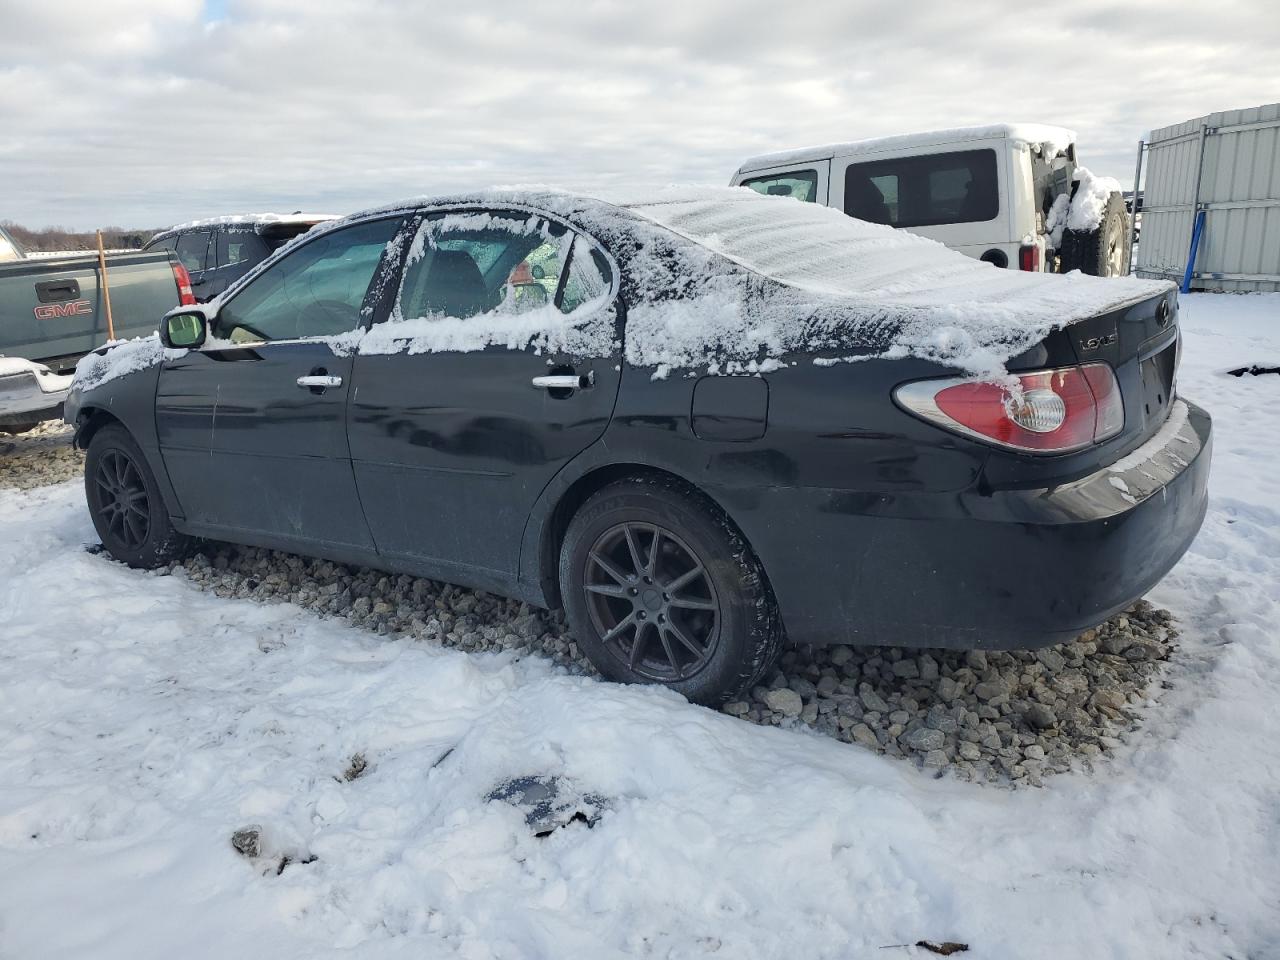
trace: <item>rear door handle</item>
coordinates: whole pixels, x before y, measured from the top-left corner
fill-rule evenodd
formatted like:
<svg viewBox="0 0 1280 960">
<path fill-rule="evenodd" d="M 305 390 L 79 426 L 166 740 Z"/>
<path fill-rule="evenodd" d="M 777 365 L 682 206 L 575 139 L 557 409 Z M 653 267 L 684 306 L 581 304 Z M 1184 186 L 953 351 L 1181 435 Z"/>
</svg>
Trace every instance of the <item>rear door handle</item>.
<svg viewBox="0 0 1280 960">
<path fill-rule="evenodd" d="M 593 385 L 594 380 L 593 371 L 585 375 L 569 374 L 558 374 L 535 376 L 531 382 L 534 387 L 546 389 L 566 389 L 570 390 L 585 389 Z"/>
<path fill-rule="evenodd" d="M 338 387 L 342 385 L 343 381 L 340 376 L 330 375 L 308 375 L 297 378 L 296 382 L 297 386 L 304 388 L 318 388 L 322 389 L 327 388 Z"/>
</svg>

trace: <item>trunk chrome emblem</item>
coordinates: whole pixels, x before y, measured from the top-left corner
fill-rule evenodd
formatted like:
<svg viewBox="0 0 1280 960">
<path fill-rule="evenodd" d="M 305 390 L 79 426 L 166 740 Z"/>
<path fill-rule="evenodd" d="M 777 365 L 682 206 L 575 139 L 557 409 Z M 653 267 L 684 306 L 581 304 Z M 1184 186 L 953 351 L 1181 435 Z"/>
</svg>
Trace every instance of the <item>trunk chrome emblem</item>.
<svg viewBox="0 0 1280 960">
<path fill-rule="evenodd" d="M 1094 337 L 1080 340 L 1079 342 L 1082 349 L 1086 351 L 1093 351 L 1099 349 L 1100 347 L 1112 345 L 1117 341 L 1117 336 L 1114 332 L 1104 336 Z"/>
</svg>

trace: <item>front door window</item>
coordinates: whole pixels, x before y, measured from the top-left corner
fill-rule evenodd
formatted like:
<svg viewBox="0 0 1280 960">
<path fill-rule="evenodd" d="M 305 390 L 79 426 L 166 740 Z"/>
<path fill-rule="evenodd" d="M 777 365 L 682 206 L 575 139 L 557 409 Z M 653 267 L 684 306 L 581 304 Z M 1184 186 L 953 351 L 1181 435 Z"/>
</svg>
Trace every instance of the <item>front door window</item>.
<svg viewBox="0 0 1280 960">
<path fill-rule="evenodd" d="M 358 329 L 362 323 L 362 304 L 387 243 L 394 237 L 401 221 L 398 217 L 353 225 L 324 235 L 308 243 L 257 277 L 221 309 L 213 333 L 216 338 L 239 343 L 302 339 L 337 335 Z"/>
</svg>

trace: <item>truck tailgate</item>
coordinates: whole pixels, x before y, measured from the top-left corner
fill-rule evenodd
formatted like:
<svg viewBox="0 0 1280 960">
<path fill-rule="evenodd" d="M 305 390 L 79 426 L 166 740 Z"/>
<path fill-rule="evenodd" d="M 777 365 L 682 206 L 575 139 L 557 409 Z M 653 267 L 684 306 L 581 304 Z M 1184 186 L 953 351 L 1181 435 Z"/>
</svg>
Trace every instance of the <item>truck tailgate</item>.
<svg viewBox="0 0 1280 960">
<path fill-rule="evenodd" d="M 102 302 L 96 253 L 72 257 L 40 259 L 34 258 L 0 265 L 0 355 L 36 360 L 58 371 L 72 368 L 76 358 L 107 341 L 106 314 Z M 178 304 L 178 291 L 167 251 L 121 254 L 108 256 L 108 279 L 116 338 L 129 338 L 154 332 L 162 315 Z"/>
</svg>

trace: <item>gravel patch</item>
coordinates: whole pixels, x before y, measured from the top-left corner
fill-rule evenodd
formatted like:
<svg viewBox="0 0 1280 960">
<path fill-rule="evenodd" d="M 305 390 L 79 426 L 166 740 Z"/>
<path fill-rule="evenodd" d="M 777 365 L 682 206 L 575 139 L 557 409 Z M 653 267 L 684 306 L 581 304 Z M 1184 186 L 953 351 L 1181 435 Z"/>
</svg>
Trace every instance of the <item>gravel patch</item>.
<svg viewBox="0 0 1280 960">
<path fill-rule="evenodd" d="M 0 431 L 0 488 L 27 489 L 81 478 L 83 474 L 84 452 L 72 448 L 73 427 L 56 420 L 44 422 L 29 432 L 13 435 Z"/>
<path fill-rule="evenodd" d="M 949 774 L 967 781 L 1041 785 L 1046 776 L 1090 765 L 1114 751 L 1141 722 L 1141 709 L 1176 646 L 1171 614 L 1140 600 L 1129 610 L 1069 643 L 1033 652 L 954 651 L 842 646 L 786 649 L 769 681 L 722 710 L 745 721 L 808 731 L 905 760 L 933 775 Z M 325 615 L 339 616 L 375 633 L 405 635 L 471 652 L 500 650 L 549 657 L 575 674 L 596 673 L 569 635 L 562 613 L 541 611 L 516 601 L 433 581 L 252 548 L 210 544 L 205 551 L 169 568 L 216 595 L 270 602 L 290 602 Z"/>
</svg>

